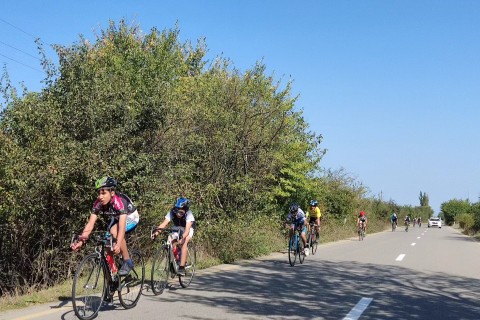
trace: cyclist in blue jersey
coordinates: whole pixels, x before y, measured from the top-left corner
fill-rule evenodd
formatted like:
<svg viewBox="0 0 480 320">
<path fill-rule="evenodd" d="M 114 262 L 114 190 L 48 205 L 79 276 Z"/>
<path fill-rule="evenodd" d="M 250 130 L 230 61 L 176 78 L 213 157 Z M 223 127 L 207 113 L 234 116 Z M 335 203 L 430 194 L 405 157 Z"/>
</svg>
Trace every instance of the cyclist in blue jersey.
<svg viewBox="0 0 480 320">
<path fill-rule="evenodd" d="M 397 222 L 398 218 L 396 213 L 394 211 L 391 216 L 391 220 L 392 226 L 394 223 L 396 227 L 397 226 Z"/>
<path fill-rule="evenodd" d="M 302 240 L 305 248 L 309 247 L 308 246 L 306 238 L 307 225 L 307 221 L 306 216 L 302 209 L 300 208 L 298 204 L 291 204 L 289 208 L 289 213 L 286 220 L 286 227 L 289 227 L 289 236 L 292 236 L 295 229 L 300 230 Z"/>
</svg>

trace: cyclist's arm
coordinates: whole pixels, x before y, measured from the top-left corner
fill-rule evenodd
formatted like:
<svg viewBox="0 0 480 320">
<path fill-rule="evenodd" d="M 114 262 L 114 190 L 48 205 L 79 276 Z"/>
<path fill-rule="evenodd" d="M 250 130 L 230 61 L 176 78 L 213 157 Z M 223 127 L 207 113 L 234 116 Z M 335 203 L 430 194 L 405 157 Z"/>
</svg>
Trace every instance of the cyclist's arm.
<svg viewBox="0 0 480 320">
<path fill-rule="evenodd" d="M 93 213 L 90 214 L 89 220 L 83 230 L 79 238 L 73 242 L 70 246 L 72 250 L 77 251 L 83 244 L 84 240 L 88 239 L 88 238 L 90 234 L 93 230 L 95 223 L 97 219 L 97 215 Z"/>
<path fill-rule="evenodd" d="M 189 234 L 191 227 L 193 223 L 192 221 L 188 221 L 186 224 L 185 231 L 183 232 L 182 239 L 181 238 L 182 244 L 184 240 L 185 242 L 185 238 L 187 238 Z"/>
<path fill-rule="evenodd" d="M 92 212 L 90 215 L 89 220 L 84 228 L 83 233 L 82 231 L 81 237 L 87 239 L 93 230 L 97 219 L 98 218 L 97 214 L 96 214 Z"/>
<path fill-rule="evenodd" d="M 167 226 L 170 221 L 169 219 L 165 218 L 163 222 L 156 228 L 159 229 L 163 229 Z M 160 232 L 162 231 L 158 230 L 157 230 L 153 233 L 152 238 L 152 239 L 159 235 Z"/>
</svg>

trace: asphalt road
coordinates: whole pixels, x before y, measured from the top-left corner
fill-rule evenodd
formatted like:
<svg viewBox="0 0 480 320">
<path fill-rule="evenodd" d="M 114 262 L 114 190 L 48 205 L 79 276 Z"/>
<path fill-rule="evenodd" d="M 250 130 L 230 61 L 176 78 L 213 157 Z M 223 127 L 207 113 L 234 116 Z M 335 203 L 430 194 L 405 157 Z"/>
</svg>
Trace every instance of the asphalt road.
<svg viewBox="0 0 480 320">
<path fill-rule="evenodd" d="M 173 279 L 168 291 L 157 297 L 147 289 L 134 309 L 124 310 L 116 299 L 114 307 L 102 308 L 96 319 L 114 320 L 129 319 L 191 319 L 195 320 L 214 319 L 404 319 L 456 319 L 475 320 L 480 319 L 480 273 L 477 267 L 480 263 L 480 243 L 472 240 L 450 227 L 427 229 L 426 225 L 410 229 L 408 233 L 399 227 L 396 232 L 389 231 L 368 235 L 361 243 L 357 238 L 321 245 L 315 255 L 308 256 L 303 263 L 290 267 L 286 253 L 277 253 L 263 258 L 230 265 L 223 265 L 200 271 L 188 289 L 181 289 Z M 76 319 L 69 301 L 47 304 L 1 314 L 0 320 L 13 319 Z"/>
</svg>

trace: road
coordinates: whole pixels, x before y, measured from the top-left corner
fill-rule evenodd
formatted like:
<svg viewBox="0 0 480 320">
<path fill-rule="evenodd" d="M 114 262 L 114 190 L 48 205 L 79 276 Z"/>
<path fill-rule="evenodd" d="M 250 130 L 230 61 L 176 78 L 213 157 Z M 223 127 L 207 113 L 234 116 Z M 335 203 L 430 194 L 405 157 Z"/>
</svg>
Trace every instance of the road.
<svg viewBox="0 0 480 320">
<path fill-rule="evenodd" d="M 258 259 L 230 265 L 223 265 L 200 271 L 188 289 L 182 289 L 172 280 L 170 289 L 159 296 L 154 296 L 151 291 L 146 291 L 135 308 L 125 311 L 116 299 L 114 307 L 101 309 L 97 319 L 107 320 L 136 319 L 191 319 L 195 320 L 218 319 L 417 319 L 456 319 L 475 320 L 480 319 L 480 305 L 479 301 L 480 277 L 478 267 L 480 263 L 480 243 L 472 240 L 451 227 L 429 228 L 410 228 L 409 233 L 400 228 L 395 232 L 388 231 L 369 235 L 361 242 L 354 238 L 347 240 L 321 245 L 317 253 L 306 258 L 303 265 L 289 266 L 286 253 L 277 253 Z M 15 319 L 76 319 L 69 302 L 57 302 L 2 314 L 0 320 Z"/>
</svg>

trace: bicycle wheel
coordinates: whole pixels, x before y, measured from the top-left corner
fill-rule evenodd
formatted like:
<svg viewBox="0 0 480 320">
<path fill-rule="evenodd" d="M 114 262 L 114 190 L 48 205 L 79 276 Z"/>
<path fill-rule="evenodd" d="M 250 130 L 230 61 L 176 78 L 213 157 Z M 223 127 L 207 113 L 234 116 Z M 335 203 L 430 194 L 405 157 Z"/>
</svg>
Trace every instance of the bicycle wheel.
<svg viewBox="0 0 480 320">
<path fill-rule="evenodd" d="M 137 250 L 131 250 L 130 253 L 130 258 L 133 262 L 134 266 L 128 275 L 120 278 L 120 283 L 118 291 L 119 300 L 122 305 L 125 309 L 130 309 L 136 305 L 141 295 L 143 288 L 145 276 L 145 271 L 144 260 L 142 254 Z"/>
<path fill-rule="evenodd" d="M 169 253 L 168 248 L 169 247 L 163 246 L 158 252 L 155 257 L 152 264 L 151 278 L 151 282 L 152 290 L 156 296 L 162 293 L 167 286 L 170 269 Z"/>
<path fill-rule="evenodd" d="M 289 246 L 288 255 L 290 265 L 293 266 L 295 265 L 298 252 L 297 253 L 298 240 L 298 236 L 295 234 L 293 234 L 290 238 L 289 242 Z"/>
<path fill-rule="evenodd" d="M 298 244 L 297 249 L 298 247 L 298 253 L 299 261 L 302 265 L 305 258 L 304 247 L 303 241 L 300 236 L 297 236 L 297 240 Z"/>
<path fill-rule="evenodd" d="M 184 288 L 187 288 L 191 282 L 193 278 L 195 273 L 196 263 L 196 251 L 194 243 L 190 242 L 189 242 L 187 246 L 187 257 L 185 267 L 185 276 L 179 276 L 179 281 L 180 285 Z"/>
<path fill-rule="evenodd" d="M 78 266 L 74 276 L 72 288 L 72 302 L 75 315 L 82 320 L 89 320 L 95 318 L 103 302 L 103 298 L 106 294 L 106 287 L 105 268 L 99 255 L 94 253 L 84 257 Z"/>
<path fill-rule="evenodd" d="M 315 239 L 315 241 L 312 241 L 311 245 L 310 246 L 310 251 L 313 256 L 316 253 L 318 245 L 319 239 L 319 235 L 316 231 L 315 236 L 316 234 Z"/>
</svg>

